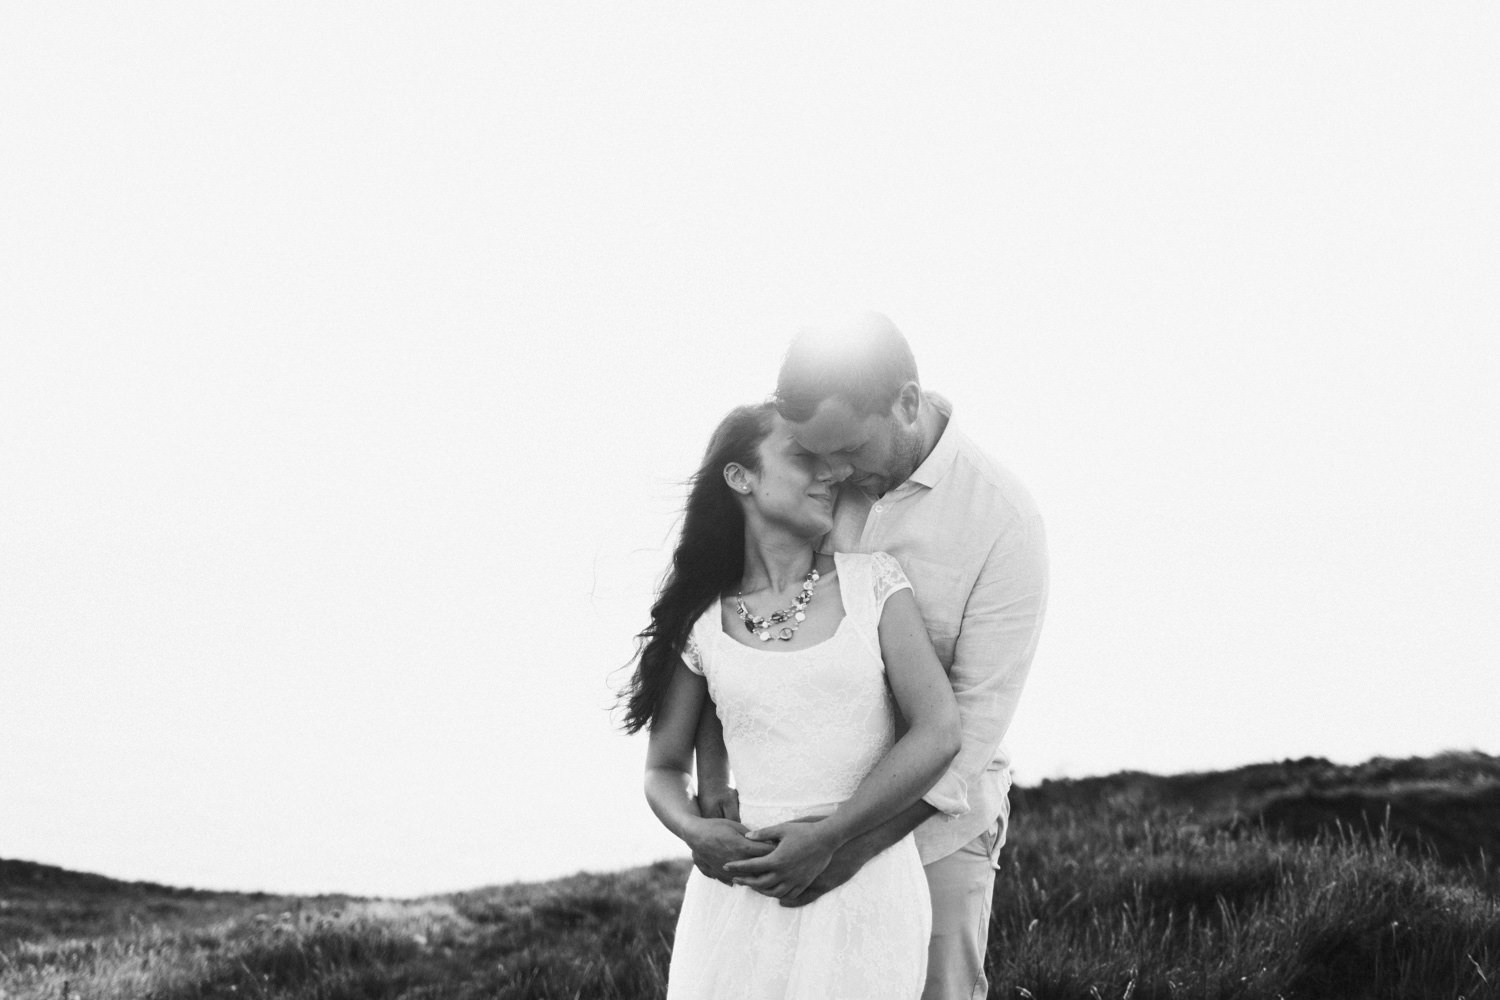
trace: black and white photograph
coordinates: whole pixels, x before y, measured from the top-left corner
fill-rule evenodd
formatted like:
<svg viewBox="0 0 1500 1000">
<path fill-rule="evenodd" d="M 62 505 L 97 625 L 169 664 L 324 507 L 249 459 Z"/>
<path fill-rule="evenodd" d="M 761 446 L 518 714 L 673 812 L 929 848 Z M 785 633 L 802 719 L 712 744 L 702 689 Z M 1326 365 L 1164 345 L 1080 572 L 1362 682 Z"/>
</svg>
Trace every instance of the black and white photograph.
<svg viewBox="0 0 1500 1000">
<path fill-rule="evenodd" d="M 1500 7 L 1479 2 L 576 4 L 61 2 L 0 8 L 0 1000 L 1500 1000 Z"/>
</svg>

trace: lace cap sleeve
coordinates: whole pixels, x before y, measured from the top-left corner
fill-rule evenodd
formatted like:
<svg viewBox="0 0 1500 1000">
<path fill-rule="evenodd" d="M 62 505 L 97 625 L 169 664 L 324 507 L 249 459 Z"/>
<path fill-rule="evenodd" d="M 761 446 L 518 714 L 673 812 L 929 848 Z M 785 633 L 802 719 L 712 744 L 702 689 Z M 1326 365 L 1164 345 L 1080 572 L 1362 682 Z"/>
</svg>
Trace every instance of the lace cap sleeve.
<svg viewBox="0 0 1500 1000">
<path fill-rule="evenodd" d="M 876 551 L 871 555 L 874 593 L 876 603 L 877 617 L 889 596 L 903 589 L 912 589 L 910 582 L 896 559 L 885 551 Z"/>
<path fill-rule="evenodd" d="M 681 656 L 688 669 L 694 673 L 700 675 L 704 674 L 700 649 L 695 635 L 690 633 L 682 651 Z"/>
</svg>

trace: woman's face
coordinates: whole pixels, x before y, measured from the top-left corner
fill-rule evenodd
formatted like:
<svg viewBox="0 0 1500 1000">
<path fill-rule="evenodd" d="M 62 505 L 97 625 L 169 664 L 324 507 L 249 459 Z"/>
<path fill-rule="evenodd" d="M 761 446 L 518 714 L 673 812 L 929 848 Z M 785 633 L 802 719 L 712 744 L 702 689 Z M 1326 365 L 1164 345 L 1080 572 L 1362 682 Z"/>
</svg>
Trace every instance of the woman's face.
<svg viewBox="0 0 1500 1000">
<path fill-rule="evenodd" d="M 792 436 L 788 424 L 776 415 L 772 430 L 759 446 L 760 470 L 747 476 L 749 502 L 764 521 L 781 525 L 797 535 L 811 539 L 819 537 L 831 530 L 835 485 L 832 471 L 827 463 L 800 446 Z"/>
</svg>

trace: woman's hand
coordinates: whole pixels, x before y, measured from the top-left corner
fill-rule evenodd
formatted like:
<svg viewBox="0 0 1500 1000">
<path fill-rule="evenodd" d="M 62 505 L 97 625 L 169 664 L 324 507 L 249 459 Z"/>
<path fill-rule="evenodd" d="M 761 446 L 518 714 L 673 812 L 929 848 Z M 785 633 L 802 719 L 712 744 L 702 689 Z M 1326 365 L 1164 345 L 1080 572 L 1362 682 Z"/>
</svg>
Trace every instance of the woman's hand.
<svg viewBox="0 0 1500 1000">
<path fill-rule="evenodd" d="M 732 862 L 723 867 L 734 876 L 734 884 L 746 886 L 764 895 L 779 898 L 795 896 L 803 892 L 828 866 L 838 845 L 832 841 L 820 820 L 796 820 L 751 832 L 746 836 L 753 842 L 776 842 L 775 849 L 762 858 Z"/>
</svg>

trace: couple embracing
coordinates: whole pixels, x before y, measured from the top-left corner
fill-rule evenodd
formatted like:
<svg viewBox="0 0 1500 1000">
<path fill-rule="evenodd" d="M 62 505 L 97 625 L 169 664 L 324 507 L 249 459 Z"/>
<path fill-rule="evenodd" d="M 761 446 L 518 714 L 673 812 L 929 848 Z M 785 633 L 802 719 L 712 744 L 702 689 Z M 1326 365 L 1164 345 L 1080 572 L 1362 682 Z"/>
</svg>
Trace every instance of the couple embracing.
<svg viewBox="0 0 1500 1000">
<path fill-rule="evenodd" d="M 692 485 L 671 567 L 654 605 L 627 695 L 626 730 L 650 729 L 645 795 L 656 816 L 692 849 L 694 861 L 678 923 L 669 974 L 669 998 L 716 1000 L 982 998 L 987 990 L 984 963 L 995 871 L 1008 817 L 1009 766 L 1003 745 L 1038 639 L 1046 600 L 1047 574 L 1043 525 L 1025 488 L 961 433 L 946 400 L 922 390 L 907 341 L 886 318 L 868 314 L 835 327 L 802 330 L 790 344 L 771 402 L 734 409 L 716 429 Z"/>
</svg>

